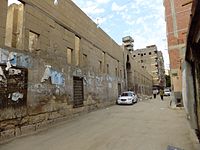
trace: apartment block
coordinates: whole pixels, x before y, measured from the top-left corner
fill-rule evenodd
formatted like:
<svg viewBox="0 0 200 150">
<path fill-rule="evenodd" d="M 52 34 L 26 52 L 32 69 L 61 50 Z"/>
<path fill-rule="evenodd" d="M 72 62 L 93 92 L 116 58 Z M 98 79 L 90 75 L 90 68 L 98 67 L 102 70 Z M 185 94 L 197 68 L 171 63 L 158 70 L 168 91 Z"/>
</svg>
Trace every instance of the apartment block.
<svg viewBox="0 0 200 150">
<path fill-rule="evenodd" d="M 172 90 L 174 93 L 174 99 L 176 103 L 180 103 L 182 98 L 182 72 L 181 67 L 182 69 L 182 63 L 185 56 L 186 42 L 186 38 L 189 24 L 189 20 L 191 12 L 191 3 L 188 3 L 188 1 L 182 0 L 164 0 L 165 12 L 165 17 L 167 29 L 167 33 L 168 47 L 170 62 L 170 73 L 172 86 Z"/>
<path fill-rule="evenodd" d="M 161 86 L 163 88 L 165 86 L 164 71 L 164 62 L 162 54 L 162 52 L 157 50 L 157 46 L 155 45 L 149 45 L 151 46 L 146 46 L 146 48 L 138 49 L 134 50 L 132 54 L 133 59 L 138 63 L 140 64 L 141 68 L 147 71 L 153 78 L 153 84 L 154 88 L 158 88 L 158 90 Z"/>
</svg>

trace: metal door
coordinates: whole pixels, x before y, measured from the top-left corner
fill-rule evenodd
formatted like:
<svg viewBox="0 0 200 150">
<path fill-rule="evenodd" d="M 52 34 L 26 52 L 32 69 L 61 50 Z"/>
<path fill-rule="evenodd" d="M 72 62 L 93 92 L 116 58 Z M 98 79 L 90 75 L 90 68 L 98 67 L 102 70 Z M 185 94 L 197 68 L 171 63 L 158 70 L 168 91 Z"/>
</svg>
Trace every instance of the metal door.
<svg viewBox="0 0 200 150">
<path fill-rule="evenodd" d="M 75 108 L 83 106 L 84 97 L 83 86 L 83 78 L 79 77 L 74 77 L 73 79 L 74 93 L 74 100 L 73 107 Z"/>
</svg>

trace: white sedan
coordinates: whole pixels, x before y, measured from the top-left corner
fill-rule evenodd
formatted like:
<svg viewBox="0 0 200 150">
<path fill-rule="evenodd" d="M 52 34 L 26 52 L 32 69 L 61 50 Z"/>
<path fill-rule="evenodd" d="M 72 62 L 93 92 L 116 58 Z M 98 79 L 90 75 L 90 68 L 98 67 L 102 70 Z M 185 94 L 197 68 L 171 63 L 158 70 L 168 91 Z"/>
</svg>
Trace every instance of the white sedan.
<svg viewBox="0 0 200 150">
<path fill-rule="evenodd" d="M 137 103 L 137 97 L 135 93 L 131 91 L 126 91 L 128 92 L 123 92 L 122 95 L 120 95 L 116 102 L 118 104 L 132 104 Z"/>
</svg>

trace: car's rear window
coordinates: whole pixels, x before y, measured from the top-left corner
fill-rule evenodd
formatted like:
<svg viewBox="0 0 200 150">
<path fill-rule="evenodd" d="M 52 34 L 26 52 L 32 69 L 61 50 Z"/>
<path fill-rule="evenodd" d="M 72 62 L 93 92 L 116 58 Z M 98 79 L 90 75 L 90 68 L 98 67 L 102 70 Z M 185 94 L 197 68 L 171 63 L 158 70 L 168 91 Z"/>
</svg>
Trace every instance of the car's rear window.
<svg viewBox="0 0 200 150">
<path fill-rule="evenodd" d="M 121 97 L 122 96 L 132 96 L 132 93 L 122 93 Z"/>
</svg>

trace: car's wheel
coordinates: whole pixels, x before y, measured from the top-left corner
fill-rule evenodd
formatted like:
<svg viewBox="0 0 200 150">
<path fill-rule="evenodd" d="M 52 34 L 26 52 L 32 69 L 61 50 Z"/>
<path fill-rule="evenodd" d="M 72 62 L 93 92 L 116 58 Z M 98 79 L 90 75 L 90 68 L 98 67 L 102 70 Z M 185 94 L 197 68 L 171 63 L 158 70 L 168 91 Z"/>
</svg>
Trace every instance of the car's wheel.
<svg viewBox="0 0 200 150">
<path fill-rule="evenodd" d="M 131 105 L 135 104 L 134 103 L 134 100 L 133 99 Z"/>
</svg>

